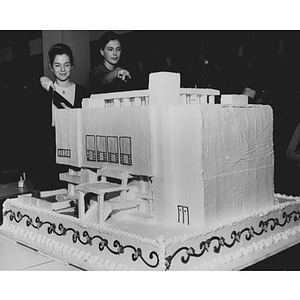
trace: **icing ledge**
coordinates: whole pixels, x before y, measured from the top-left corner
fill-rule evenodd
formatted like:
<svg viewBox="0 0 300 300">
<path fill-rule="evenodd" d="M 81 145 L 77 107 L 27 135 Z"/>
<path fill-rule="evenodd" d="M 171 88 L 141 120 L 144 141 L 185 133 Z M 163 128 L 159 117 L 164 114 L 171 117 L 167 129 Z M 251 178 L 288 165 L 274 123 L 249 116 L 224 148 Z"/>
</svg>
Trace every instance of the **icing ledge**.
<svg viewBox="0 0 300 300">
<path fill-rule="evenodd" d="M 299 197 L 287 197 L 276 194 L 275 197 L 284 199 L 286 202 L 221 223 L 217 226 L 213 226 L 170 238 L 165 239 L 163 235 L 159 235 L 155 239 L 147 238 L 128 232 L 101 226 L 72 217 L 23 203 L 20 199 L 8 199 L 4 204 L 4 223 L 1 230 L 46 252 L 50 252 L 57 257 L 63 257 L 67 261 L 92 270 L 96 269 L 117 270 L 136 270 L 143 269 L 162 270 L 193 269 L 205 270 L 218 268 L 258 251 L 263 247 L 272 247 L 275 243 L 299 233 L 299 225 L 288 224 L 293 220 L 297 222 L 300 218 L 300 202 Z M 98 250 L 93 252 L 91 248 L 83 248 L 96 243 L 92 239 L 99 239 Z M 58 239 L 63 238 L 69 231 L 72 235 L 68 237 L 69 241 L 53 239 L 50 235 L 54 233 Z M 131 249 L 131 255 L 123 256 L 124 261 L 118 261 L 118 256 Z M 109 251 L 107 255 L 97 254 L 104 249 Z M 250 245 L 246 245 L 250 240 L 254 241 Z M 232 251 L 232 246 L 238 250 Z M 23 218 L 26 220 L 19 225 Z M 145 254 L 150 251 L 149 257 Z M 44 234 L 40 233 L 43 228 Z M 284 231 L 279 231 L 284 227 Z M 74 245 L 79 241 L 79 245 Z"/>
</svg>

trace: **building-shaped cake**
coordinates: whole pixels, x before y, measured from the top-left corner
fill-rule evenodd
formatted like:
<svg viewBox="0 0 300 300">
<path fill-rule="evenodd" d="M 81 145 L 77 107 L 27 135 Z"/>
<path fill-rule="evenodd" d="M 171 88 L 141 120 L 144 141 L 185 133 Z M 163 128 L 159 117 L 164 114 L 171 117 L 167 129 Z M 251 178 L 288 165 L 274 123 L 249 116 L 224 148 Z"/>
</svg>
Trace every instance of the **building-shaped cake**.
<svg viewBox="0 0 300 300">
<path fill-rule="evenodd" d="M 39 199 L 29 195 L 21 195 L 15 199 L 7 199 L 3 205 L 3 224 L 0 228 L 1 233 L 17 241 L 64 261 L 88 270 L 232 270 L 241 269 L 299 242 L 300 232 L 300 202 L 298 197 L 273 194 L 274 155 L 273 150 L 273 124 L 271 107 L 262 105 L 248 105 L 246 95 L 220 95 L 219 91 L 208 89 L 190 89 L 180 88 L 180 74 L 162 72 L 149 75 L 149 90 L 92 95 L 83 101 L 83 109 L 60 109 L 56 115 L 56 125 L 57 163 L 70 165 L 69 173 L 60 174 L 60 179 L 68 182 L 68 190 L 54 191 L 55 201 L 43 197 Z"/>
<path fill-rule="evenodd" d="M 272 109 L 268 106 L 247 104 L 247 95 L 225 95 L 221 97 L 219 91 L 210 89 L 188 89 L 180 88 L 180 74 L 160 72 L 149 75 L 149 90 L 94 95 L 84 100 L 82 109 L 58 110 L 56 116 L 57 163 L 71 165 L 69 174 L 61 174 L 61 179 L 69 182 L 69 194 L 79 198 L 79 219 L 92 219 L 99 224 L 103 224 L 111 218 L 128 218 L 165 225 L 181 225 L 199 228 L 214 224 L 242 215 L 274 206 L 273 176 L 274 168 L 273 139 L 272 139 L 273 125 Z M 91 204 L 88 198 L 94 199 Z"/>
</svg>

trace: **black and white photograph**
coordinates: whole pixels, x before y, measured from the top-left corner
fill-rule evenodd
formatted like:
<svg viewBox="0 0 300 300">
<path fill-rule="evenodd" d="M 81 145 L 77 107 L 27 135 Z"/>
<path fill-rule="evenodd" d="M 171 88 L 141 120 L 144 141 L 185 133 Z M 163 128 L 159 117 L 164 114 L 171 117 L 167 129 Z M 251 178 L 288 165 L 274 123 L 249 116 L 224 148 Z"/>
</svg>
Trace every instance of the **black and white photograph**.
<svg viewBox="0 0 300 300">
<path fill-rule="evenodd" d="M 256 8 L 234 2 L 233 8 L 222 12 L 223 2 L 218 5 L 199 3 L 163 4 L 134 2 L 127 15 L 124 10 L 126 3 L 121 3 L 117 14 L 109 2 L 89 5 L 90 15 L 83 16 L 88 8 L 73 12 L 74 3 L 48 3 L 33 14 L 19 11 L 26 6 L 22 1 L 16 16 L 10 14 L 0 27 L 1 146 L 0 151 L 0 276 L 22 280 L 32 274 L 32 282 L 26 278 L 26 285 L 39 285 L 42 273 L 48 288 L 55 290 L 51 282 L 61 283 L 69 276 L 63 295 L 70 288 L 77 298 L 95 296 L 93 287 L 105 277 L 104 286 L 117 290 L 118 297 L 122 297 L 118 282 L 126 289 L 138 290 L 141 298 L 149 287 L 151 299 L 161 292 L 154 287 L 157 280 L 163 296 L 194 297 L 203 277 L 211 284 L 206 286 L 205 297 L 216 297 L 209 293 L 221 282 L 239 288 L 244 282 L 282 274 L 296 274 L 300 269 L 300 29 L 292 9 L 290 17 L 283 10 L 268 14 L 268 5 Z M 191 284 L 194 294 L 184 293 Z M 106 289 L 98 295 L 111 297 Z M 172 4 L 177 10 L 172 19 Z M 151 285 L 153 274 L 159 275 Z M 268 17 L 276 23 L 267 23 Z"/>
</svg>

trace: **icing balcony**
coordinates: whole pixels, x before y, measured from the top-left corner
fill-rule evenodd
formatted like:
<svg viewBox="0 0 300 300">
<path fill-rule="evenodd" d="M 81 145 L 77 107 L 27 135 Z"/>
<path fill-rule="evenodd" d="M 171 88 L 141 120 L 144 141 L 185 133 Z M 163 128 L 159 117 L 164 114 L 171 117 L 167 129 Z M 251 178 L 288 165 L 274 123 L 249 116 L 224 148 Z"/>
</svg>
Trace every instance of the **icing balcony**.
<svg viewBox="0 0 300 300">
<path fill-rule="evenodd" d="M 212 89 L 208 89 L 188 88 L 181 88 L 180 91 L 180 103 L 183 104 L 216 104 L 216 96 L 220 96 L 220 91 Z"/>
<path fill-rule="evenodd" d="M 95 94 L 91 95 L 91 97 L 87 99 L 83 99 L 82 106 L 83 108 L 102 107 L 123 107 L 144 106 L 149 105 L 149 90 L 139 90 L 137 91 L 129 91 L 113 93 L 99 94 Z"/>
</svg>

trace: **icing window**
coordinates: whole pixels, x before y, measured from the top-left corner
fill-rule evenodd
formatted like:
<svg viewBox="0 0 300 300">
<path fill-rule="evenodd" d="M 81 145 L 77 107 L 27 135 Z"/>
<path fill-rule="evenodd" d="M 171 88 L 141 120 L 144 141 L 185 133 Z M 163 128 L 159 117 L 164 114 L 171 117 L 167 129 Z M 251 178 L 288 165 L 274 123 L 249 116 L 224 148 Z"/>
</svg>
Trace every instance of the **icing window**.
<svg viewBox="0 0 300 300">
<path fill-rule="evenodd" d="M 113 163 L 119 163 L 119 159 L 118 144 L 118 137 L 107 136 L 107 142 L 108 158 L 108 162 Z"/>
<path fill-rule="evenodd" d="M 107 141 L 106 136 L 96 136 L 97 150 L 97 161 L 102 162 L 107 162 Z"/>
<path fill-rule="evenodd" d="M 120 142 L 120 158 L 121 164 L 126 165 L 132 165 L 132 161 L 131 144 L 131 138 L 129 137 L 121 137 L 119 138 Z"/>
<path fill-rule="evenodd" d="M 70 158 L 71 156 L 71 150 L 69 149 L 58 149 L 57 152 L 58 157 L 66 157 Z"/>
<path fill-rule="evenodd" d="M 87 161 L 96 161 L 96 157 L 95 142 L 95 136 L 93 135 L 87 135 L 86 138 L 86 153 Z"/>
</svg>

